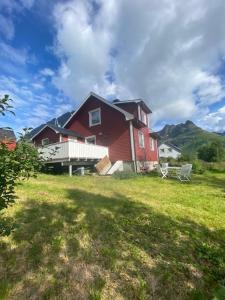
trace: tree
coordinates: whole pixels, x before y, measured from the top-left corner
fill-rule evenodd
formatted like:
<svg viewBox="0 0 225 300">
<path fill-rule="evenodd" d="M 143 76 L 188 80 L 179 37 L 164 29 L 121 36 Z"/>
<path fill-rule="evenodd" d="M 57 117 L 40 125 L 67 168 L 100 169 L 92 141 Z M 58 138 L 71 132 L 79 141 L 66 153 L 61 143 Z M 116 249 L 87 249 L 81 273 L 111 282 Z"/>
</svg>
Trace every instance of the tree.
<svg viewBox="0 0 225 300">
<path fill-rule="evenodd" d="M 205 145 L 199 148 L 198 152 L 198 156 L 200 160 L 201 159 L 207 162 L 219 162 L 224 160 L 225 156 L 225 152 L 223 144 L 219 141 L 215 141 L 207 145 Z"/>
<path fill-rule="evenodd" d="M 0 210 L 7 208 L 11 204 L 15 202 L 15 187 L 18 181 L 26 179 L 32 176 L 36 176 L 36 174 L 40 169 L 42 165 L 42 160 L 39 155 L 38 151 L 32 144 L 27 141 L 24 137 L 27 132 L 26 128 L 23 133 L 20 135 L 20 139 L 16 146 L 15 150 L 12 151 L 8 149 L 7 145 L 0 143 Z M 4 98 L 0 99 L 0 115 L 4 116 L 6 112 L 12 112 L 12 106 L 8 103 L 11 101 L 7 95 Z M 0 223 L 0 234 L 4 229 L 2 229 Z"/>
</svg>

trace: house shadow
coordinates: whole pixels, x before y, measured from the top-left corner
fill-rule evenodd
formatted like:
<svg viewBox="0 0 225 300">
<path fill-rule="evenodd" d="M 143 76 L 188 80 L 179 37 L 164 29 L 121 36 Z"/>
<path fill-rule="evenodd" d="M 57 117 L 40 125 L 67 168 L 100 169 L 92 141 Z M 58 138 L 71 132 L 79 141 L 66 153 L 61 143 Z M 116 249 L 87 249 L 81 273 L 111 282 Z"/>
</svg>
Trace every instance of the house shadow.
<svg viewBox="0 0 225 300">
<path fill-rule="evenodd" d="M 196 177 L 196 175 L 191 182 L 193 184 L 198 185 L 211 186 L 219 189 L 220 190 L 225 193 L 225 180 L 223 175 L 223 177 L 221 176 L 220 178 L 220 175 L 221 173 L 212 172 L 206 176 L 200 176 Z"/>
<path fill-rule="evenodd" d="M 0 286 L 3 286 L 0 294 L 11 299 L 99 299 L 105 288 L 112 299 L 120 298 L 129 299 L 209 299 L 214 290 L 224 278 L 225 274 L 224 265 L 225 231 L 219 230 L 211 231 L 205 227 L 187 219 L 173 219 L 166 215 L 159 213 L 149 206 L 132 201 L 118 192 L 111 197 L 78 189 L 71 189 L 66 191 L 68 201 L 59 202 L 27 200 L 24 204 L 25 209 L 16 213 L 15 218 L 16 228 L 10 237 L 15 247 L 2 240 L 0 247 Z"/>
</svg>

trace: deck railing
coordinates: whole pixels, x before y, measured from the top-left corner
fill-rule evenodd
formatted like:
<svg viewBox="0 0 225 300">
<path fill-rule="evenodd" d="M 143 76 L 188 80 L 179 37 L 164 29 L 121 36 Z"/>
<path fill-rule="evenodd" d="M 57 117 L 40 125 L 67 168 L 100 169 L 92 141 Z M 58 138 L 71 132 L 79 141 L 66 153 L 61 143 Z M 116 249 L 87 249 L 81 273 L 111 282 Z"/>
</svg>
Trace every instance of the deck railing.
<svg viewBox="0 0 225 300">
<path fill-rule="evenodd" d="M 56 143 L 44 146 L 45 147 L 39 148 L 39 151 L 44 160 L 48 162 L 53 161 L 67 161 L 73 159 L 100 159 L 107 155 L 108 155 L 108 148 L 103 146 L 96 145 L 76 142 L 77 141 L 66 141 L 64 142 Z"/>
</svg>

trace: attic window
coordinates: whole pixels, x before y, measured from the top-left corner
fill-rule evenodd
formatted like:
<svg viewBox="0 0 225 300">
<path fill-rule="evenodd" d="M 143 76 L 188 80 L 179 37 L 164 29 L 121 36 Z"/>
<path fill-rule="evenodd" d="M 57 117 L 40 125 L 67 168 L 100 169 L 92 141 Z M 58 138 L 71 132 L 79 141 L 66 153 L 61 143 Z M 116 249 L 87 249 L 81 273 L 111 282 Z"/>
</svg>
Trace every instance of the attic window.
<svg viewBox="0 0 225 300">
<path fill-rule="evenodd" d="M 99 107 L 98 109 L 97 109 L 90 111 L 89 112 L 89 126 L 93 126 L 101 124 L 101 111 Z"/>
<path fill-rule="evenodd" d="M 142 109 L 140 105 L 138 107 L 138 116 L 140 121 L 146 125 L 147 125 L 147 116 L 146 112 Z"/>
<path fill-rule="evenodd" d="M 42 146 L 45 146 L 49 144 L 49 139 L 47 138 L 43 139 L 42 140 Z"/>
</svg>

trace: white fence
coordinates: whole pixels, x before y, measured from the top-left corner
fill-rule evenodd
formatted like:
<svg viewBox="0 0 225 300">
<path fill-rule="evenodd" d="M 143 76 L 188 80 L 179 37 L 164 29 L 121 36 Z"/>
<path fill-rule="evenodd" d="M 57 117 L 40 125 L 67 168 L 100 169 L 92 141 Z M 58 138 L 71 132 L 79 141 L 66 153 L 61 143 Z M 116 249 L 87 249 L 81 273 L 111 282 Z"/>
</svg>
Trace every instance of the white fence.
<svg viewBox="0 0 225 300">
<path fill-rule="evenodd" d="M 65 142 L 55 143 L 39 148 L 39 152 L 40 152 L 42 157 L 47 161 L 66 161 L 72 159 L 100 159 L 107 155 L 108 155 L 108 148 L 102 146 L 89 144 L 81 143 L 74 141 L 67 141 Z"/>
</svg>

